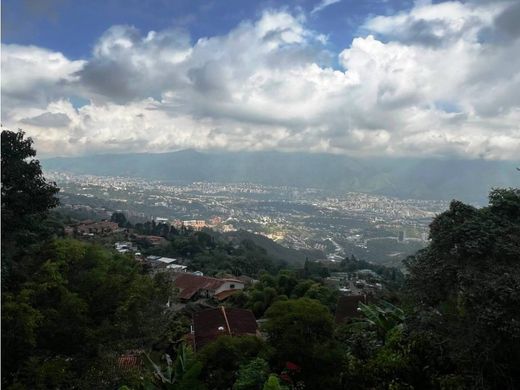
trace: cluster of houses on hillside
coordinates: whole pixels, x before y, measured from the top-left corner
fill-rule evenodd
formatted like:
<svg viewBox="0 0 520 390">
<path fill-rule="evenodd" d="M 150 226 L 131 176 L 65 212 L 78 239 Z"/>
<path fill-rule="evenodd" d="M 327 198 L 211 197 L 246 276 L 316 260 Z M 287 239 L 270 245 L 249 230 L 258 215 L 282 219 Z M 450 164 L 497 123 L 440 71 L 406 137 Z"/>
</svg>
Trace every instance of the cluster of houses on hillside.
<svg viewBox="0 0 520 390">
<path fill-rule="evenodd" d="M 125 230 L 124 228 L 120 228 L 116 222 L 105 220 L 97 221 L 89 220 L 85 220 L 65 227 L 65 234 L 70 235 L 89 236 L 102 235 L 106 235 Z M 220 224 L 220 218 L 215 217 L 208 223 L 204 220 L 176 220 L 172 222 L 164 218 L 154 218 L 155 222 L 173 226 L 178 229 L 185 228 L 199 231 L 207 227 L 216 226 L 213 224 L 216 220 Z M 147 239 L 151 241 L 150 244 L 155 245 L 160 244 L 163 238 L 158 236 L 141 236 L 142 239 Z M 150 239 L 152 237 L 155 239 Z"/>
<path fill-rule="evenodd" d="M 72 235 L 87 236 L 101 235 L 110 234 L 121 230 L 117 223 L 105 220 L 99 221 L 86 220 L 79 223 L 68 226 L 65 227 L 65 234 L 72 236 Z"/>
<path fill-rule="evenodd" d="M 333 272 L 330 276 L 325 279 L 325 283 L 330 286 L 338 289 L 344 295 L 371 295 L 376 294 L 383 289 L 380 276 L 372 270 L 367 269 L 351 272 Z"/>
<path fill-rule="evenodd" d="M 131 254 L 138 261 L 145 265 L 151 275 L 165 272 L 177 292 L 177 301 L 175 305 L 180 308 L 190 307 L 189 302 L 194 303 L 198 308 L 192 315 L 191 333 L 185 337 L 195 350 L 199 350 L 209 343 L 222 335 L 235 336 L 249 335 L 260 337 L 258 322 L 251 310 L 220 306 L 229 298 L 241 291 L 248 285 L 257 281 L 247 276 L 217 278 L 203 275 L 201 271 L 189 272 L 184 259 L 153 255 L 143 256 L 138 248 L 153 248 L 167 244 L 167 239 L 157 236 L 126 234 L 126 241 L 114 242 L 114 250 L 122 254 Z M 370 270 L 361 270 L 354 273 L 344 273 L 338 272 L 325 279 L 325 283 L 338 289 L 341 293 L 337 303 L 335 321 L 339 324 L 360 316 L 359 305 L 369 303 L 372 295 L 382 289 L 379 276 Z M 107 235 L 123 231 L 116 222 L 104 221 L 84 221 L 66 228 L 66 234 L 84 236 Z M 130 353 L 119 358 L 118 365 L 134 364 L 139 360 L 138 353 Z M 182 221 L 184 225 L 200 231 L 205 225 L 204 221 Z M 201 307 L 218 306 L 200 311 Z M 171 309 L 173 304 L 168 301 L 168 305 Z"/>
</svg>

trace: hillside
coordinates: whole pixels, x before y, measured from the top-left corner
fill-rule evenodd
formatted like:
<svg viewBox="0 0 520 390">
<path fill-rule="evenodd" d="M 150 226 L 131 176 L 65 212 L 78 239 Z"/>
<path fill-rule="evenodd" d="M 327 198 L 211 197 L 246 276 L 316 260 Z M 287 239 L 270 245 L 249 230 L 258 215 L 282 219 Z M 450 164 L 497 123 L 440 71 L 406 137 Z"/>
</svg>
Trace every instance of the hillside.
<svg viewBox="0 0 520 390">
<path fill-rule="evenodd" d="M 250 233 L 244 230 L 240 230 L 235 232 L 224 233 L 222 236 L 226 239 L 238 243 L 247 240 L 251 241 L 258 246 L 266 250 L 268 256 L 273 258 L 279 260 L 295 265 L 304 263 L 306 259 L 313 260 L 324 259 L 325 255 L 320 250 L 298 250 L 285 247 L 268 238 L 261 235 Z"/>
</svg>

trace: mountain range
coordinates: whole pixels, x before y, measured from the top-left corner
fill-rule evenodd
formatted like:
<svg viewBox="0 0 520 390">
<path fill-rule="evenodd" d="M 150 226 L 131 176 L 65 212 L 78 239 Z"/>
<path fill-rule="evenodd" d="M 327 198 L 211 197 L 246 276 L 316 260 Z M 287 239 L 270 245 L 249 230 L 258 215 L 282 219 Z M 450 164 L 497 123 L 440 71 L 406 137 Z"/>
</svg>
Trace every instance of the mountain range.
<svg viewBox="0 0 520 390">
<path fill-rule="evenodd" d="M 485 203 L 490 189 L 494 187 L 520 187 L 520 173 L 515 169 L 520 163 L 511 161 L 467 160 L 460 159 L 364 158 L 354 158 L 342 155 L 274 152 L 204 152 L 192 150 L 183 150 L 178 152 L 157 153 L 110 154 L 78 157 L 59 157 L 42 160 L 42 166 L 47 170 L 64 171 L 76 174 L 89 174 L 103 176 L 124 176 L 176 182 L 210 181 L 215 182 L 248 182 L 276 186 L 291 186 L 305 188 L 319 188 L 334 191 L 364 192 L 406 198 L 441 200 L 457 199 L 468 202 Z"/>
</svg>

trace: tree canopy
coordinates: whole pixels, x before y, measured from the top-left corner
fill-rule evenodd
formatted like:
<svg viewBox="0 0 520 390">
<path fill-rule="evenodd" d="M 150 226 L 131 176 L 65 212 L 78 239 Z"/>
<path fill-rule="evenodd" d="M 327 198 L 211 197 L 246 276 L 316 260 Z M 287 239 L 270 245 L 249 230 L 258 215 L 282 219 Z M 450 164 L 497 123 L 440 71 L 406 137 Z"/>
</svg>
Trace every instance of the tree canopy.
<svg viewBox="0 0 520 390">
<path fill-rule="evenodd" d="M 33 142 L 31 138 L 25 138 L 24 131 L 15 132 L 7 130 L 1 130 L 1 204 L 2 226 L 1 232 L 2 246 L 2 288 L 8 287 L 12 283 L 16 283 L 26 272 L 22 257 L 29 251 L 30 246 L 39 242 L 44 238 L 52 234 L 52 229 L 45 221 L 48 211 L 58 205 L 58 199 L 56 195 L 59 190 L 54 183 L 47 182 L 43 175 L 39 161 L 35 159 L 36 153 L 32 146 Z"/>
<path fill-rule="evenodd" d="M 3 130 L 1 134 L 1 175 L 2 221 L 3 225 L 2 234 L 2 240 L 6 239 L 12 233 L 28 224 L 28 218 L 44 213 L 58 204 L 58 200 L 55 195 L 59 190 L 54 183 L 47 182 L 43 175 L 39 161 L 35 159 L 36 153 L 32 146 L 33 142 L 31 138 L 25 138 L 24 131 L 15 132 Z"/>
<path fill-rule="evenodd" d="M 339 263 L 339 269 L 348 272 L 369 268 L 399 287 L 401 278 L 407 278 L 404 290 L 394 292 L 392 304 L 373 297 L 368 305 L 360 304 L 359 317 L 339 325 L 332 320 L 339 291 L 326 285 L 327 265 L 307 261 L 302 269 L 281 269 L 284 264 L 272 260 L 264 249 L 247 240 L 234 244 L 217 239 L 211 232 L 177 231 L 166 225 L 149 222 L 134 226 L 135 233 L 162 235 L 169 245 L 144 248 L 142 253 L 184 257 L 190 267 L 212 274 L 245 274 L 260 280 L 230 298 L 225 304 L 251 309 L 261 321 L 266 340 L 253 336 L 221 336 L 195 353 L 180 341 L 189 330 L 190 318 L 185 314 L 202 308 L 196 304 L 177 309 L 171 282 L 163 272 L 151 277 L 136 259 L 89 242 L 63 238 L 60 229 L 52 228 L 48 211 L 57 205 L 57 186 L 45 181 L 30 138 L 26 139 L 23 132 L 2 131 L 2 282 L 2 324 L 2 385 L 7 389 L 83 388 L 94 389 L 116 388 L 124 383 L 133 389 L 301 389 L 520 389 L 520 189 L 496 189 L 490 193 L 488 207 L 478 208 L 456 201 L 430 223 L 430 245 L 407 260 L 407 274 L 352 258 Z M 152 363 L 149 371 L 124 371 L 118 365 L 118 357 L 128 351 L 147 352 L 164 357 L 167 365 Z M 115 212 L 112 220 L 125 227 L 131 227 L 124 214 Z"/>
<path fill-rule="evenodd" d="M 408 260 L 408 292 L 419 313 L 412 328 L 418 332 L 433 332 L 448 344 L 451 359 L 469 382 L 469 386 L 489 388 L 508 388 L 514 383 L 520 387 L 520 376 L 517 368 L 520 364 L 520 189 L 497 189 L 490 193 L 488 206 L 480 209 L 455 201 L 451 203 L 449 210 L 441 214 L 432 222 L 430 232 L 431 244 Z"/>
</svg>

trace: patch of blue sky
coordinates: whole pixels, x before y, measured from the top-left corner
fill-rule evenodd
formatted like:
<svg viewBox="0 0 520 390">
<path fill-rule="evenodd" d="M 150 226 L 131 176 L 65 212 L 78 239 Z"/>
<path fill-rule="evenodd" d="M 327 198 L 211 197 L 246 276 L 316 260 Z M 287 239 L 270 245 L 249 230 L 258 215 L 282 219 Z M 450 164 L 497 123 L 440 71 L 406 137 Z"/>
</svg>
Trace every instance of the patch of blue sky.
<svg viewBox="0 0 520 390">
<path fill-rule="evenodd" d="M 443 100 L 439 100 L 434 102 L 435 107 L 439 110 L 441 110 L 447 113 L 458 113 L 462 112 L 462 110 L 460 106 L 456 103 L 451 101 Z"/>
<path fill-rule="evenodd" d="M 84 98 L 79 96 L 70 96 L 69 99 L 70 102 L 75 109 L 78 109 L 86 105 L 90 104 L 90 100 Z"/>
</svg>

